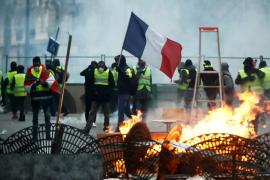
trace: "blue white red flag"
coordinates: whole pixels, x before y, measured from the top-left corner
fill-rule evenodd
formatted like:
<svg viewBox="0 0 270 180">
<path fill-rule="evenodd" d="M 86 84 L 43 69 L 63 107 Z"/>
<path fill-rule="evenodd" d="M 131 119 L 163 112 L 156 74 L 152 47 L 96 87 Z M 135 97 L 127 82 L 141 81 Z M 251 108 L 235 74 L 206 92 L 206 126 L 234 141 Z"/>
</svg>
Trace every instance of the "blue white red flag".
<svg viewBox="0 0 270 180">
<path fill-rule="evenodd" d="M 177 66 L 181 61 L 181 57 L 182 45 L 168 38 L 153 30 L 143 21 L 132 12 L 131 15 L 124 42 L 122 48 L 138 58 L 142 59 L 153 66 L 159 69 L 171 79 L 174 73 Z"/>
</svg>

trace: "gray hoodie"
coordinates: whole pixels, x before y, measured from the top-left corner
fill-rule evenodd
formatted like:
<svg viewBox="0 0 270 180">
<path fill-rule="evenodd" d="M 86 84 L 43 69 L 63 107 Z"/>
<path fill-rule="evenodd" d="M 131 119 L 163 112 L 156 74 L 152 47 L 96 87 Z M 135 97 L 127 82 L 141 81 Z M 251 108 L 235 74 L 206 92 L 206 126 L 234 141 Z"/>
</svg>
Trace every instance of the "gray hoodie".
<svg viewBox="0 0 270 180">
<path fill-rule="evenodd" d="M 221 65 L 221 67 L 223 75 L 224 90 L 225 94 L 229 94 L 234 93 L 234 82 L 232 77 L 229 71 L 229 67 L 228 63 L 223 62 Z"/>
</svg>

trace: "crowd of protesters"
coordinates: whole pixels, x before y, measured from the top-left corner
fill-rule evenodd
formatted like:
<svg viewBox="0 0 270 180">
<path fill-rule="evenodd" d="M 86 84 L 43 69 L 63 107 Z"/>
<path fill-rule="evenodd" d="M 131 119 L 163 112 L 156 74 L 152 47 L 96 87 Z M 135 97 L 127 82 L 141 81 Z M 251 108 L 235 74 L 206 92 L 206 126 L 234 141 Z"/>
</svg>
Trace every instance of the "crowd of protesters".
<svg viewBox="0 0 270 180">
<path fill-rule="evenodd" d="M 110 113 L 118 111 L 118 122 L 115 131 L 119 132 L 119 126 L 125 119 L 137 114 L 138 110 L 143 111 L 143 121 L 145 118 L 152 95 L 152 72 L 150 68 L 143 59 L 138 59 L 137 64 L 133 67 L 127 66 L 125 55 L 119 55 L 114 57 L 115 62 L 109 67 L 102 61 L 92 61 L 90 65 L 79 74 L 85 78 L 84 86 L 85 94 L 84 98 L 85 106 L 85 118 L 86 124 L 82 132 L 89 133 L 92 128 L 96 126 L 96 119 L 99 108 L 102 107 L 104 118 L 103 128 L 104 132 L 108 132 L 110 123 Z M 33 114 L 33 139 L 37 138 L 38 115 L 41 108 L 43 109 L 45 120 L 46 134 L 46 138 L 50 138 L 50 116 L 56 116 L 63 85 L 61 84 L 68 79 L 63 80 L 65 70 L 60 64 L 59 59 L 47 60 L 44 66 L 42 63 L 39 56 L 33 58 L 31 66 L 25 71 L 25 67 L 14 62 L 10 62 L 10 69 L 6 74 L 5 78 L 0 70 L 1 91 L 0 89 L 1 101 L 1 105 L 6 107 L 12 111 L 12 119 L 17 119 L 20 121 L 25 121 L 24 103 L 28 93 L 30 95 Z M 235 90 L 234 84 L 240 85 L 243 91 L 253 91 L 260 95 L 264 95 L 265 98 L 270 99 L 270 70 L 265 61 L 261 61 L 257 69 L 256 66 L 256 61 L 248 56 L 243 63 L 243 70 L 240 70 L 234 82 L 229 70 L 228 63 L 221 63 L 221 79 L 209 60 L 204 60 L 203 67 L 203 71 L 213 71 L 213 73 L 204 73 L 200 72 L 200 80 L 204 87 L 205 94 L 209 101 L 207 105 L 210 110 L 218 105 L 214 102 L 219 94 L 219 86 L 222 82 L 224 101 L 229 107 L 233 105 Z M 190 59 L 186 59 L 188 60 L 178 65 L 179 79 L 174 81 L 177 85 L 178 93 L 176 98 L 179 105 L 183 102 L 183 107 L 188 110 L 191 109 L 191 105 L 197 76 L 197 70 Z M 64 104 L 61 111 L 65 117 L 70 112 Z M 19 117 L 17 114 L 19 110 Z"/>
</svg>

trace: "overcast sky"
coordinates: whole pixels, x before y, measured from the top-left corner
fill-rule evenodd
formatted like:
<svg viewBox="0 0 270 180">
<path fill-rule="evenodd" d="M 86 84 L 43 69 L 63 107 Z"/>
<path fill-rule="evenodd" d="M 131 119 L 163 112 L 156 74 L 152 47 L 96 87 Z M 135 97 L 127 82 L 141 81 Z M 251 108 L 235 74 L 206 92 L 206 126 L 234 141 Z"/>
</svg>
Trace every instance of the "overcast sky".
<svg viewBox="0 0 270 180">
<path fill-rule="evenodd" d="M 81 10 L 76 18 L 75 27 L 72 31 L 73 37 L 73 44 L 72 55 L 84 55 L 82 54 L 94 55 L 106 54 L 107 55 L 115 55 L 120 53 L 126 30 L 131 10 L 155 30 L 168 37 L 182 44 L 183 48 L 182 52 L 183 56 L 198 56 L 199 48 L 199 34 L 198 27 L 203 26 L 214 26 L 219 27 L 220 34 L 221 52 L 221 56 L 228 56 L 245 57 L 250 56 L 257 57 L 261 55 L 268 57 L 270 56 L 269 44 L 270 40 L 269 32 L 270 32 L 270 0 L 170 0 L 90 0 L 79 0 L 82 5 Z M 206 56 L 217 56 L 216 35 L 207 33 L 202 35 L 202 54 Z M 242 62 L 230 62 L 234 76 L 242 66 Z M 153 81 L 160 81 L 169 82 L 168 79 L 157 71 L 159 76 Z M 126 51 L 124 55 L 129 55 Z M 192 60 L 197 62 L 197 59 Z"/>
</svg>

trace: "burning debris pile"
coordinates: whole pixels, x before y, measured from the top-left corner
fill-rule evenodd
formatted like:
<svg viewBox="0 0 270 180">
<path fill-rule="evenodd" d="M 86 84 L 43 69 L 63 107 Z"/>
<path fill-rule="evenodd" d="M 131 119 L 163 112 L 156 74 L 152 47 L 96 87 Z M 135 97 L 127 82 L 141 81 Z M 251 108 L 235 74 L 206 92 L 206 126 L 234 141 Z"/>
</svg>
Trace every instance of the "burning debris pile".
<svg viewBox="0 0 270 180">
<path fill-rule="evenodd" d="M 123 122 L 120 127 L 121 134 L 107 134 L 103 138 L 96 139 L 88 135 L 84 134 L 78 129 L 65 125 L 61 125 L 63 130 L 59 140 L 58 153 L 63 154 L 81 153 L 100 154 L 103 160 L 103 166 L 104 178 L 143 179 L 149 179 L 153 177 L 157 177 L 157 179 L 165 179 L 198 176 L 217 179 L 239 179 L 265 177 L 270 177 L 270 133 L 258 136 L 256 136 L 254 123 L 253 120 L 257 118 L 259 113 L 265 112 L 270 106 L 260 104 L 260 100 L 255 94 L 249 93 L 244 93 L 239 96 L 241 102 L 239 106 L 233 109 L 226 106 L 212 110 L 204 118 L 199 118 L 197 123 L 177 125 L 170 131 L 162 142 L 157 142 L 152 139 L 152 134 L 145 123 L 141 122 L 141 113 L 129 120 Z M 4 141 L 2 145 L 3 153 L 26 153 L 49 154 L 53 152 L 52 144 L 53 139 L 47 140 L 45 136 L 45 129 L 44 125 L 40 125 L 39 130 L 38 142 L 31 141 L 32 127 L 26 128 L 14 134 Z M 53 138 L 55 135 L 55 125 L 52 125 L 51 132 Z"/>
<path fill-rule="evenodd" d="M 149 179 L 158 172 L 158 153 L 160 150 L 160 144 L 152 140 L 149 130 L 145 123 L 139 122 L 132 127 L 127 135 L 118 134 L 118 135 L 109 136 L 99 139 L 101 152 L 104 160 L 104 178 L 136 178 Z"/>
<path fill-rule="evenodd" d="M 224 105 L 222 108 L 218 108 L 211 111 L 204 117 L 196 123 L 192 125 L 176 125 L 169 133 L 156 152 L 159 161 L 158 168 L 158 179 L 168 178 L 168 175 L 184 175 L 188 177 L 199 175 L 199 176 L 221 178 L 223 177 L 232 178 L 267 176 L 270 174 L 269 144 L 269 140 L 268 136 L 260 137 L 256 137 L 255 126 L 254 119 L 258 118 L 258 113 L 264 112 L 269 106 L 262 106 L 259 97 L 253 93 L 243 93 L 239 95 L 240 104 L 238 107 L 232 108 Z M 146 132 L 144 127 L 136 124 L 139 120 L 132 119 L 126 122 L 122 127 L 125 133 L 129 132 L 129 127 L 133 127 L 138 130 L 133 130 L 133 135 L 128 135 L 129 139 L 125 143 L 138 141 L 137 135 Z M 134 162 L 141 165 L 144 163 L 139 156 L 133 155 L 127 157 L 131 158 L 130 162 Z M 150 135 L 140 137 L 146 141 L 149 139 Z M 125 171 L 134 175 L 135 171 L 128 169 Z M 141 152 L 145 152 L 145 148 L 141 148 Z M 124 157 L 124 163 L 128 164 Z M 142 129 L 141 131 L 137 129 Z"/>
<path fill-rule="evenodd" d="M 267 112 L 269 105 L 265 104 L 262 107 L 262 103 L 257 95 L 253 93 L 243 93 L 239 95 L 240 105 L 234 109 L 224 105 L 222 108 L 218 108 L 211 111 L 205 116 L 192 125 L 182 125 L 182 129 L 176 128 L 172 129 L 168 136 L 173 135 L 180 135 L 178 136 L 174 136 L 174 143 L 171 138 L 169 141 L 172 150 L 165 152 L 164 149 L 166 141 L 164 141 L 160 155 L 162 158 L 162 153 L 166 154 L 167 157 L 174 157 L 173 160 L 159 159 L 164 162 L 160 164 L 166 164 L 167 168 L 162 168 L 161 165 L 159 172 L 162 172 L 162 175 L 178 174 L 177 177 L 181 175 L 192 176 L 198 175 L 208 177 L 225 177 L 235 179 L 246 177 L 270 176 L 269 149 L 269 136 L 267 135 L 256 137 L 256 131 L 255 131 L 257 124 L 253 121 L 258 119 L 258 113 Z M 176 158 L 174 152 L 178 152 Z"/>
<path fill-rule="evenodd" d="M 270 171 L 269 154 L 269 141 L 266 143 L 259 142 L 259 139 L 248 139 L 234 135 L 213 133 L 213 134 L 202 135 L 195 138 L 187 141 L 182 144 L 174 144 L 174 147 L 178 149 L 179 154 L 177 155 L 178 163 L 177 170 L 174 170 L 173 174 L 184 175 L 191 176 L 199 175 L 205 177 L 211 177 L 216 179 L 221 178 L 237 179 L 245 177 L 252 177 L 269 176 Z M 171 174 L 173 173 L 168 172 L 167 174 Z M 198 140 L 199 139 L 202 141 L 198 142 Z M 192 143 L 196 142 L 195 144 Z"/>
</svg>

